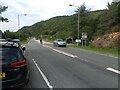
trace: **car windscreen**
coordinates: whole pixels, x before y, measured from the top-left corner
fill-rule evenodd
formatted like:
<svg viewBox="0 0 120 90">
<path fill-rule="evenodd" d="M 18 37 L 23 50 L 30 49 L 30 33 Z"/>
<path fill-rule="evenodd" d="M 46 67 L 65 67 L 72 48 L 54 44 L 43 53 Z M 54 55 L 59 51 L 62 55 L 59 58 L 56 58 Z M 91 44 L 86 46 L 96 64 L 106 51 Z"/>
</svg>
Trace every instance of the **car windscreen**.
<svg viewBox="0 0 120 90">
<path fill-rule="evenodd" d="M 63 41 L 64 40 L 60 39 L 56 41 L 63 42 Z"/>
<path fill-rule="evenodd" d="M 23 54 L 22 53 L 19 48 L 15 47 L 3 47 L 1 48 L 0 49 L 0 55 L 1 53 L 0 58 L 0 64 L 1 62 L 4 63 L 10 63 L 22 60 L 24 60 Z"/>
</svg>

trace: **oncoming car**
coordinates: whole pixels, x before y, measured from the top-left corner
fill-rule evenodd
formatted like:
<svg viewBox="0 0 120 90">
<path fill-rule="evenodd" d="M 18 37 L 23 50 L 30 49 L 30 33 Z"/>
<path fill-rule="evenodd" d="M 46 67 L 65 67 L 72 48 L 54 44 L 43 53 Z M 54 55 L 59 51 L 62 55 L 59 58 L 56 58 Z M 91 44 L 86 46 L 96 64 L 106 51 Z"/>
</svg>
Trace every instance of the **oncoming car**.
<svg viewBox="0 0 120 90">
<path fill-rule="evenodd" d="M 29 75 L 28 62 L 25 57 L 23 53 L 23 51 L 19 44 L 18 43 L 7 41 L 5 42 L 0 42 L 0 63 L 2 70 L 0 72 L 0 80 L 1 78 L 0 84 L 2 84 L 2 88 L 15 88 L 23 86 L 27 84 L 29 80 Z"/>
<path fill-rule="evenodd" d="M 62 39 L 56 39 L 53 43 L 53 45 L 59 47 L 59 46 L 63 46 L 66 47 L 67 46 L 66 42 Z"/>
</svg>

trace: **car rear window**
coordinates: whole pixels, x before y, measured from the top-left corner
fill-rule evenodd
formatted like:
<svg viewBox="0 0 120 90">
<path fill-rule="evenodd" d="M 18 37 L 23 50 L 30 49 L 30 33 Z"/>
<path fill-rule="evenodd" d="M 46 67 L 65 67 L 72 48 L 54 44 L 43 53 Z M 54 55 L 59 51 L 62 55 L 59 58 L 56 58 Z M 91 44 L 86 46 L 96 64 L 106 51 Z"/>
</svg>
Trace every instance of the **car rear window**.
<svg viewBox="0 0 120 90">
<path fill-rule="evenodd" d="M 0 55 L 1 53 L 0 58 L 1 61 L 7 63 L 5 62 L 10 63 L 18 61 L 23 60 L 24 60 L 23 54 L 22 54 L 21 50 L 17 47 L 4 47 L 0 48 Z"/>
</svg>

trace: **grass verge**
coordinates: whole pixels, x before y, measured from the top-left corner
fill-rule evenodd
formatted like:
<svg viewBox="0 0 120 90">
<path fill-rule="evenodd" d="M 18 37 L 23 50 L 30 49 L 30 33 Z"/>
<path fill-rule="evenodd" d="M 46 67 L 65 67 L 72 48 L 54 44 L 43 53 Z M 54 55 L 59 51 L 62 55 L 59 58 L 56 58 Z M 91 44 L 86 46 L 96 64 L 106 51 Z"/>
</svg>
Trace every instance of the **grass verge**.
<svg viewBox="0 0 120 90">
<path fill-rule="evenodd" d="M 55 40 L 44 39 L 42 40 L 48 42 L 53 43 L 54 41 Z"/>
<path fill-rule="evenodd" d="M 90 46 L 80 46 L 74 45 L 70 45 L 70 47 L 78 48 L 88 50 L 94 51 L 99 53 L 112 55 L 113 56 L 119 56 L 118 52 L 118 48 L 98 48 Z"/>
<path fill-rule="evenodd" d="M 32 38 L 28 38 L 25 40 L 20 42 L 21 45 L 27 44 L 31 39 Z"/>
</svg>

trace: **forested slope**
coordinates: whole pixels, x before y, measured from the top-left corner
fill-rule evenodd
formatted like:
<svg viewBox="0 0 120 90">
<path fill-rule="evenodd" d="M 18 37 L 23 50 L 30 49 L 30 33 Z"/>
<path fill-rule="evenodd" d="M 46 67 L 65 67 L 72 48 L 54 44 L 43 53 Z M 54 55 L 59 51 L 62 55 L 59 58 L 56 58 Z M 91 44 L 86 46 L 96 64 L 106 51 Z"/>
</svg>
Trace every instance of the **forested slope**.
<svg viewBox="0 0 120 90">
<path fill-rule="evenodd" d="M 107 39 L 112 33 L 118 33 L 116 37 L 120 36 L 119 35 L 120 27 L 120 8 L 119 3 L 111 3 L 113 4 L 108 4 L 108 8 L 104 10 L 93 11 L 89 11 L 80 13 L 80 29 L 79 27 L 80 33 L 80 39 L 81 37 L 81 33 L 86 32 L 88 35 L 88 40 L 87 38 L 88 44 L 91 44 L 95 46 L 100 46 L 98 45 L 100 44 L 96 45 L 99 41 L 98 38 L 101 39 L 102 42 L 106 41 L 105 38 Z M 34 36 L 40 38 L 41 34 L 43 38 L 53 39 L 60 38 L 66 39 L 64 38 L 73 37 L 71 38 L 76 39 L 77 37 L 77 31 L 78 27 L 77 26 L 78 24 L 77 19 L 78 21 L 77 12 L 76 14 L 69 16 L 60 16 L 54 17 L 48 20 L 35 23 L 35 24 L 29 27 L 29 26 L 21 28 L 18 32 L 21 32 L 23 34 L 27 34 L 29 37 L 29 35 Z M 118 45 L 112 45 L 108 47 L 115 47 Z M 105 48 L 105 45 L 99 45 L 102 47 L 104 46 Z M 115 42 L 117 40 L 110 40 Z M 104 39 L 102 38 L 105 37 Z M 84 11 L 86 11 L 85 9 Z M 118 43 L 118 40 L 117 41 Z M 107 45 L 106 46 L 107 48 Z"/>
</svg>

